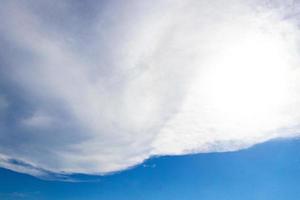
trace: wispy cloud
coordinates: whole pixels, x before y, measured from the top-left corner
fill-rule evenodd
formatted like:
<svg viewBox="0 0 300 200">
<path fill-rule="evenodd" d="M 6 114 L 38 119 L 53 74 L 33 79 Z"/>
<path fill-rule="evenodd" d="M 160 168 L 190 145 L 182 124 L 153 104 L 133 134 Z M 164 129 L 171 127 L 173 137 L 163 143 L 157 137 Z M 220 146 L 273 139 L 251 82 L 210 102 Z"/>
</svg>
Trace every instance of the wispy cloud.
<svg viewBox="0 0 300 200">
<path fill-rule="evenodd" d="M 41 177 L 46 173 L 77 173 L 100 174 L 121 170 L 140 163 L 154 155 L 236 150 L 277 137 L 289 137 L 298 134 L 300 101 L 299 92 L 300 81 L 299 66 L 299 34 L 297 12 L 299 6 L 293 2 L 225 0 L 209 1 L 157 1 L 151 2 L 130 0 L 125 3 L 120 1 L 110 1 L 102 4 L 88 1 L 83 5 L 78 1 L 56 1 L 42 2 L 30 0 L 20 2 L 4 0 L 0 9 L 1 26 L 0 31 L 0 42 L 5 48 L 0 49 L 0 90 L 0 110 L 3 116 L 0 132 L 0 166 Z"/>
</svg>

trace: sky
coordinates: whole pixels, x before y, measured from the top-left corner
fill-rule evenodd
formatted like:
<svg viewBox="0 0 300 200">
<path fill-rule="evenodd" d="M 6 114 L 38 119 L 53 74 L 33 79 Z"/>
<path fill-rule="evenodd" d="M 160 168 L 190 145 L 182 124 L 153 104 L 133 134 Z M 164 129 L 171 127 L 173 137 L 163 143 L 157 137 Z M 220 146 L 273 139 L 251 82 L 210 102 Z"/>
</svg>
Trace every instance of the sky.
<svg viewBox="0 0 300 200">
<path fill-rule="evenodd" d="M 137 199 L 142 200 L 162 200 L 166 199 L 183 200 L 196 200 L 200 199 L 211 200 L 238 200 L 242 199 L 247 200 L 263 200 L 267 199 L 278 200 L 295 200 L 300 198 L 299 182 L 300 178 L 300 159 L 298 155 L 300 148 L 300 140 L 277 140 L 255 146 L 249 149 L 228 153 L 215 153 L 199 154 L 184 156 L 169 156 L 150 159 L 142 165 L 126 171 L 106 176 L 86 176 L 76 175 L 77 182 L 47 181 L 3 169 L 0 172 L 0 198 L 5 200 L 34 199 L 42 200 L 65 199 L 71 200 L 84 199 L 105 199 L 118 200 L 122 199 L 127 200 Z M 85 182 L 82 179 L 89 180 Z"/>
<path fill-rule="evenodd" d="M 3 198 L 69 199 L 82 198 L 90 191 L 91 198 L 123 199 L 131 196 L 120 197 L 126 190 L 122 184 L 131 186 L 128 190 L 133 199 L 166 199 L 168 194 L 180 199 L 215 198 L 219 195 L 231 199 L 248 188 L 247 181 L 262 187 L 256 187 L 256 192 L 249 199 L 265 198 L 264 195 L 274 195 L 271 190 L 289 191 L 295 200 L 296 175 L 288 174 L 297 172 L 296 154 L 300 132 L 300 27 L 300 2 L 296 0 L 131 0 L 125 1 L 117 0 L 105 1 L 55 0 L 49 1 L 27 0 L 2 0 L 0 8 L 0 141 L 0 173 Z M 282 156 L 274 158 L 271 152 L 278 151 L 282 147 Z M 78 187 L 78 195 L 69 192 Z M 280 171 L 280 165 L 289 171 Z M 173 192 L 164 189 L 169 185 Z M 6 188 L 5 181 L 12 181 Z M 29 181 L 27 186 L 18 184 Z M 282 163 L 275 166 L 269 166 L 273 163 Z M 270 188 L 260 184 L 271 184 Z"/>
</svg>

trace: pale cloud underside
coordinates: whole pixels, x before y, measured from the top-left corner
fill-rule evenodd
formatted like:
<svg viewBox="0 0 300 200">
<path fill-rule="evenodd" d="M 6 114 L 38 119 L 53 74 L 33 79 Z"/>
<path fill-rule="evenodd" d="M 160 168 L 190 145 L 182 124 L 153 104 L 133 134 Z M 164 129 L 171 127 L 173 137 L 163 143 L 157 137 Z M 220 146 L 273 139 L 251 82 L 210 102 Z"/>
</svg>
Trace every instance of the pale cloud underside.
<svg viewBox="0 0 300 200">
<path fill-rule="evenodd" d="M 153 2 L 132 0 L 125 3 L 114 1 L 105 4 L 104 9 L 91 16 L 82 19 L 72 3 L 66 0 L 44 3 L 29 0 L 24 2 L 14 1 L 4 1 L 0 9 L 1 25 L 1 35 L 8 44 L 13 47 L 6 59 L 7 66 L 0 68 L 8 74 L 4 80 L 17 90 L 17 98 L 22 100 L 24 108 L 14 107 L 17 103 L 9 102 L 11 94 L 0 94 L 0 109 L 2 118 L 8 119 L 9 113 L 16 114 L 13 123 L 0 123 L 0 166 L 14 170 L 39 176 L 45 172 L 102 174 L 125 169 L 140 163 L 151 156 L 238 150 L 262 142 L 275 138 L 297 136 L 300 119 L 299 35 L 297 20 L 297 4 L 292 2 L 270 1 L 217 0 L 213 1 L 157 1 Z M 20 166 L 10 160 L 19 160 L 32 167 Z"/>
</svg>

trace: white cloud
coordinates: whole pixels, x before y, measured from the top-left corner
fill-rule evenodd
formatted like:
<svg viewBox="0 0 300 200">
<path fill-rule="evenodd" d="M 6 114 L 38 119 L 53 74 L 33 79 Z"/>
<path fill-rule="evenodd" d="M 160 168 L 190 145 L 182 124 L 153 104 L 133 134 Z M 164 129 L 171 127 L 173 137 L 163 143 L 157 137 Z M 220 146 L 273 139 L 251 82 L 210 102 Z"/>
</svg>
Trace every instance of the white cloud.
<svg viewBox="0 0 300 200">
<path fill-rule="evenodd" d="M 27 118 L 23 119 L 21 123 L 22 123 L 26 126 L 37 127 L 46 127 L 53 126 L 53 119 L 51 117 L 44 113 L 40 111 L 38 112 L 33 113 L 33 115 Z"/>
<path fill-rule="evenodd" d="M 6 160 L 18 160 L 36 167 L 28 169 L 27 173 L 40 176 L 35 170 L 48 171 L 60 173 L 85 173 L 98 174 L 121 170 L 140 163 L 151 156 L 157 155 L 236 150 L 274 138 L 295 136 L 298 131 L 300 102 L 299 91 L 299 32 L 296 18 L 287 16 L 295 16 L 295 10 L 291 3 L 282 4 L 253 1 L 225 0 L 209 1 L 158 1 L 152 2 L 131 0 L 125 5 L 118 1 L 102 5 L 88 5 L 95 15 L 84 18 L 74 5 L 66 1 L 57 5 L 48 3 L 5 1 L 0 11 L 3 26 L 0 29 L 2 36 L 10 46 L 18 50 L 12 50 L 13 59 L 7 55 L 5 62 L 9 64 L 7 81 L 21 92 L 18 96 L 9 97 L 23 100 L 22 109 L 11 108 L 6 112 L 16 113 L 14 125 L 3 125 L 1 133 L 0 152 L 6 159 L 0 159 L 1 166 L 26 173 L 26 166 L 19 166 Z M 106 8 L 100 12 L 92 10 L 101 7 Z"/>
</svg>

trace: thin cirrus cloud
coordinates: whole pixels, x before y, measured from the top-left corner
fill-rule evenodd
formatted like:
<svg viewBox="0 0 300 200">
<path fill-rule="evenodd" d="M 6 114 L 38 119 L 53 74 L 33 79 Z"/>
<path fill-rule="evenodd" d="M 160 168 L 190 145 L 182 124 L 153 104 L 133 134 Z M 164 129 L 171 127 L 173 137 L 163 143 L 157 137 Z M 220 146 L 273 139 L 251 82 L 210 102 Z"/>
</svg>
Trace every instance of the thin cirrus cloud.
<svg viewBox="0 0 300 200">
<path fill-rule="evenodd" d="M 275 138 L 298 136 L 300 117 L 300 90 L 299 51 L 298 4 L 293 1 L 251 1 L 233 0 L 197 1 L 193 0 L 181 1 L 105 1 L 96 3 L 92 1 L 81 2 L 68 0 L 42 2 L 33 0 L 21 1 L 8 1 L 4 0 L 0 9 L 1 23 L 0 31 L 1 39 L 0 70 L 1 74 L 0 89 L 0 166 L 36 176 L 43 176 L 49 173 L 67 174 L 72 173 L 103 174 L 125 169 L 140 163 L 151 156 L 164 155 L 176 155 L 201 152 L 233 151 Z"/>
</svg>

